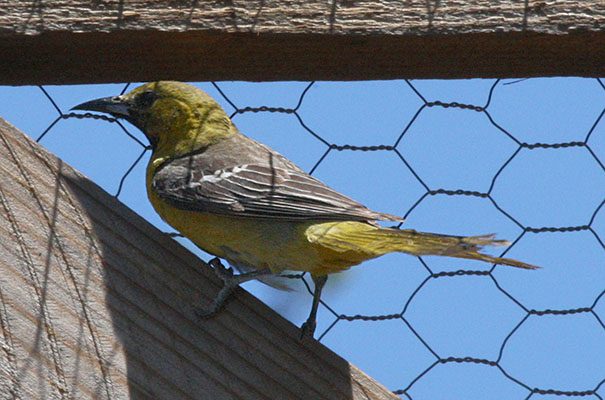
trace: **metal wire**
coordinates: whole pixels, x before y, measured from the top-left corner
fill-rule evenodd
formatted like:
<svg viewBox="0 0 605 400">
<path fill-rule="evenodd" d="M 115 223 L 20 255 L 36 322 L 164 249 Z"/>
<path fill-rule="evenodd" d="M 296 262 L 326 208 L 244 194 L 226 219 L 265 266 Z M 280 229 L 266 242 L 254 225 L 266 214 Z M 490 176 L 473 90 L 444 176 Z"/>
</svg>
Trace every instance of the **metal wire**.
<svg viewBox="0 0 605 400">
<path fill-rule="evenodd" d="M 570 148 L 585 148 L 605 174 L 604 162 L 599 158 L 588 141 L 605 113 L 605 107 L 587 132 L 583 141 L 548 143 L 527 143 L 520 140 L 497 123 L 489 112 L 495 89 L 503 83 L 496 79 L 490 88 L 486 103 L 482 105 L 465 104 L 457 102 L 427 101 L 411 81 L 405 81 L 408 87 L 420 99 L 421 104 L 394 142 L 368 146 L 332 143 L 307 125 L 299 112 L 307 94 L 316 82 L 310 82 L 301 93 L 296 106 L 292 108 L 261 106 L 257 107 L 238 107 L 221 89 L 219 84 L 213 83 L 214 87 L 235 110 L 232 115 L 251 113 L 277 113 L 294 115 L 302 128 L 326 147 L 325 151 L 310 170 L 312 174 L 332 151 L 394 152 L 402 163 L 402 167 L 407 169 L 423 188 L 424 192 L 405 213 L 404 219 L 430 196 L 466 196 L 488 199 L 496 210 L 522 230 L 520 234 L 503 254 L 516 246 L 527 233 L 538 234 L 549 232 L 567 233 L 581 231 L 587 231 L 594 235 L 602 250 L 605 259 L 605 241 L 593 227 L 597 215 L 605 203 L 605 198 L 597 206 L 587 224 L 576 226 L 545 226 L 537 227 L 524 225 L 498 204 L 492 193 L 499 176 L 523 150 L 549 149 L 559 151 Z M 605 326 L 595 309 L 605 294 L 605 281 L 603 289 L 590 305 L 571 309 L 546 309 L 542 310 L 528 309 L 508 291 L 503 288 L 494 272 L 495 265 L 488 270 L 465 270 L 433 272 L 423 260 L 418 258 L 427 271 L 427 276 L 410 294 L 400 312 L 380 315 L 347 315 L 338 313 L 322 300 L 321 304 L 335 317 L 333 321 L 319 337 L 319 341 L 338 324 L 348 321 L 363 321 L 372 322 L 388 320 L 401 320 L 410 331 L 434 358 L 434 362 L 408 382 L 401 382 L 400 388 L 393 389 L 395 393 L 411 400 L 410 389 L 439 364 L 456 363 L 479 364 L 497 369 L 507 379 L 527 391 L 527 399 L 535 395 L 578 396 L 592 396 L 603 399 L 597 392 L 605 382 L 605 370 L 603 379 L 594 387 L 579 391 L 569 391 L 531 387 L 507 371 L 501 364 L 503 354 L 509 341 L 531 317 L 554 316 L 561 318 L 575 314 L 589 314 L 604 331 Z M 408 307 L 429 281 L 473 276 L 492 281 L 497 289 L 523 311 L 524 316 L 506 335 L 500 346 L 497 358 L 492 360 L 480 358 L 443 356 L 429 346 L 428 342 L 417 331 L 407 317 Z M 517 150 L 502 163 L 494 175 L 486 192 L 460 189 L 431 188 L 401 152 L 402 140 L 425 110 L 434 107 L 455 108 L 484 114 L 493 127 L 517 144 Z M 124 132 L 143 148 L 142 152 L 121 178 L 116 196 L 118 196 L 130 172 L 141 159 L 148 148 L 115 119 L 88 113 L 63 113 L 45 89 L 40 87 L 59 114 L 58 118 L 50 123 L 37 140 L 42 140 L 62 118 L 95 118 L 118 124 Z M 300 279 L 311 295 L 312 289 L 304 274 L 293 274 L 285 277 Z M 598 80 L 599 85 L 605 90 L 603 82 Z"/>
</svg>

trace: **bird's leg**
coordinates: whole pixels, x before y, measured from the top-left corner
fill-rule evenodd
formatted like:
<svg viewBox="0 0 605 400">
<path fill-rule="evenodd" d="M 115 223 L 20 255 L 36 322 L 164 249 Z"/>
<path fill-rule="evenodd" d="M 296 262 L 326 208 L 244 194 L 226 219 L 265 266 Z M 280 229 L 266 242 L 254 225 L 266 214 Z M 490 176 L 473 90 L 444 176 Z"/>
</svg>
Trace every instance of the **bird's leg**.
<svg viewBox="0 0 605 400">
<path fill-rule="evenodd" d="M 311 311 L 307 320 L 301 327 L 301 340 L 311 336 L 312 339 L 316 326 L 316 316 L 320 300 L 322 290 L 327 280 L 327 275 L 319 275 L 321 276 L 311 275 L 315 286 L 313 295 L 313 299 Z"/>
<path fill-rule="evenodd" d="M 273 274 L 269 269 L 258 270 L 236 275 L 233 274 L 233 269 L 224 267 L 218 258 L 213 258 L 208 264 L 212 266 L 217 276 L 223 281 L 224 285 L 221 289 L 210 307 L 205 310 L 199 309 L 196 311 L 196 315 L 201 318 L 206 318 L 212 315 L 219 310 L 235 287 L 239 286 L 240 284 L 257 278 L 263 276 Z"/>
</svg>

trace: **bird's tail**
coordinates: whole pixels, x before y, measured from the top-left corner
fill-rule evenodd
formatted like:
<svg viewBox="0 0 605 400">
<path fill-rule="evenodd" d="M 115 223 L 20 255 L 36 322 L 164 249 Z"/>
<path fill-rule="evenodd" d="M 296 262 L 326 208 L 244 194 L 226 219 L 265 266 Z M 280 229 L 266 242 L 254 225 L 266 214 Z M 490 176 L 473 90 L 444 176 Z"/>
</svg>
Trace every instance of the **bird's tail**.
<svg viewBox="0 0 605 400">
<path fill-rule="evenodd" d="M 510 245 L 509 241 L 496 239 L 494 234 L 464 237 L 420 232 L 413 230 L 403 230 L 381 227 L 359 222 L 336 222 L 315 225 L 313 231 L 306 230 L 309 240 L 341 253 L 348 253 L 365 254 L 370 258 L 393 252 L 402 252 L 418 256 L 427 255 L 434 255 L 479 260 L 490 263 L 506 265 L 527 269 L 535 269 L 539 267 L 512 259 L 490 256 L 480 252 L 483 247 L 488 246 L 500 247 Z"/>
</svg>

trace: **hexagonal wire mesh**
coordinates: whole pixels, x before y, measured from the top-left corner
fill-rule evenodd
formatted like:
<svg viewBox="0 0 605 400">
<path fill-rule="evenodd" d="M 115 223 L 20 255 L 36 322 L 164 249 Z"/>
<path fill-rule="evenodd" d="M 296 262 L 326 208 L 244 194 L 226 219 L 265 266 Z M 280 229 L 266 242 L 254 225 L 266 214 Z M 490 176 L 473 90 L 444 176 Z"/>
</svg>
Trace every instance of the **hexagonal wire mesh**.
<svg viewBox="0 0 605 400">
<path fill-rule="evenodd" d="M 405 398 L 520 398 L 544 395 L 604 397 L 605 367 L 605 134 L 605 87 L 600 79 L 561 79 L 442 81 L 414 81 L 327 83 L 211 83 L 202 86 L 226 108 L 233 107 L 232 118 L 243 133 L 270 145 L 325 182 L 375 210 L 404 216 L 412 229 L 467 235 L 497 232 L 514 243 L 500 254 L 544 267 L 538 271 L 522 271 L 465 260 L 387 255 L 329 279 L 319 316 L 317 338 Z M 3 105 L 2 114 L 27 133 L 41 132 L 37 140 L 88 175 L 162 229 L 168 229 L 151 210 L 144 197 L 142 158 L 148 153 L 136 130 L 109 117 L 63 111 L 68 107 L 90 99 L 126 91 L 127 86 L 62 87 L 32 88 L 14 88 L 8 98 L 40 104 L 36 123 Z M 293 293 L 279 293 L 253 282 L 248 288 L 298 325 L 304 318 L 310 300 Z M 108 121 L 127 134 L 107 139 Z M 45 101 L 50 101 L 60 116 L 51 118 Z M 302 284 L 311 292 L 307 277 L 302 276 Z M 104 157 L 112 152 L 111 164 Z"/>
</svg>

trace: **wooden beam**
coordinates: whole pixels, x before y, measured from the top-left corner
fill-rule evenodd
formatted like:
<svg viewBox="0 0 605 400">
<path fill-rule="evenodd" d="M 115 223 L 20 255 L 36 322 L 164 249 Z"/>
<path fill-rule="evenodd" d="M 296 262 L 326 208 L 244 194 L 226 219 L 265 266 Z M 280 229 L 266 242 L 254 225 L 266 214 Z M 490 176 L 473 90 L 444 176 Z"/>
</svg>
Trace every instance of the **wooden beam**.
<svg viewBox="0 0 605 400">
<path fill-rule="evenodd" d="M 184 248 L 148 223 L 104 191 L 0 118 L 0 398 L 38 399 L 291 399 L 314 398 L 339 399 L 399 399 L 395 395 L 316 341 L 300 342 L 297 328 L 240 288 L 223 311 L 213 319 L 200 322 L 194 315 L 194 306 L 207 306 L 220 286 L 210 268 Z"/>
<path fill-rule="evenodd" d="M 149 1 L 126 2 L 121 1 L 53 0 L 38 2 L 0 0 L 0 84 L 57 84 L 144 81 L 163 79 L 190 81 L 226 80 L 354 80 L 408 78 L 531 77 L 536 76 L 605 76 L 605 2 L 576 0 L 474 1 L 455 0 L 444 2 L 385 0 L 362 1 L 342 0 L 239 1 L 211 0 L 200 2 Z"/>
</svg>

